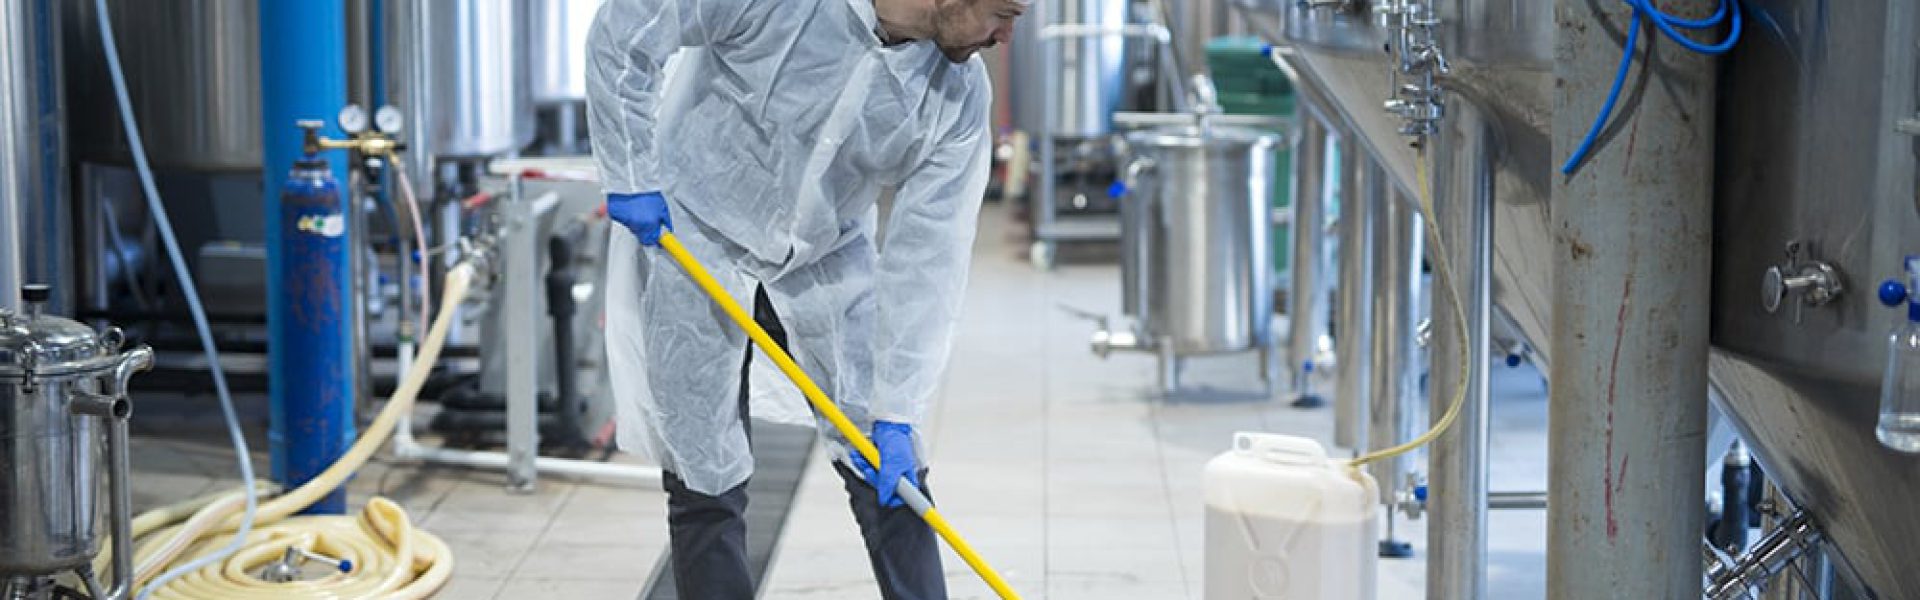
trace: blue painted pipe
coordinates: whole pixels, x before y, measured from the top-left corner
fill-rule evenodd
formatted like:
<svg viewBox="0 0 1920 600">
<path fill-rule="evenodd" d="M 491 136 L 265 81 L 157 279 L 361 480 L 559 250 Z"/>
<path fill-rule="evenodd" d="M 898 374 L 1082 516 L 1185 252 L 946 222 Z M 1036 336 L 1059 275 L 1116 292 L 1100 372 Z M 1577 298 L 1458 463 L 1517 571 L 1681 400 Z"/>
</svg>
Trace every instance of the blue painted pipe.
<svg viewBox="0 0 1920 600">
<path fill-rule="evenodd" d="M 304 154 L 298 120 L 327 121 L 323 135 L 341 137 L 334 119 L 347 100 L 345 0 L 259 0 L 260 59 L 268 265 L 270 377 L 270 442 L 273 478 L 284 485 L 297 486 L 313 478 L 342 455 L 354 439 L 355 364 L 352 358 L 352 320 L 350 247 L 345 226 L 349 222 L 338 182 L 346 179 L 345 160 L 334 166 Z M 306 510 L 315 514 L 340 514 L 346 510 L 344 491 L 336 491 Z"/>
</svg>

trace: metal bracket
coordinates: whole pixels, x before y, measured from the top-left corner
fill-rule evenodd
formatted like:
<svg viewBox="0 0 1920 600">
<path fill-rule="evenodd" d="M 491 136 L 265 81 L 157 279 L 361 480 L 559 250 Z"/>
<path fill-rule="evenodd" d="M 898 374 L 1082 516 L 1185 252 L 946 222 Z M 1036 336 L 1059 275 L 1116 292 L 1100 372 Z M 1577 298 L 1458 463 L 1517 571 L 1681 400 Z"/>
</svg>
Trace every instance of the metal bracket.
<svg viewBox="0 0 1920 600">
<path fill-rule="evenodd" d="M 1920 114 L 1913 117 L 1902 119 L 1896 122 L 1895 129 L 1897 132 L 1915 136 L 1920 136 Z"/>
</svg>

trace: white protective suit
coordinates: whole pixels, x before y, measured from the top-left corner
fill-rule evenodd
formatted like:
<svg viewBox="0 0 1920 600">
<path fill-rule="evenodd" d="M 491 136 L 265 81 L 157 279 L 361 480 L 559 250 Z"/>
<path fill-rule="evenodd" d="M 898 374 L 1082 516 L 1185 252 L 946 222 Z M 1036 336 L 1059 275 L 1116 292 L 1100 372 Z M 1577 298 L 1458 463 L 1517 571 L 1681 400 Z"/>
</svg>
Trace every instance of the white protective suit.
<svg viewBox="0 0 1920 600">
<path fill-rule="evenodd" d="M 791 355 L 864 431 L 874 419 L 919 425 L 943 375 L 965 283 L 978 210 L 989 176 L 989 85 L 980 59 L 952 64 L 930 40 L 883 47 L 871 0 L 611 0 L 602 7 L 589 36 L 588 94 L 592 143 L 607 193 L 664 192 L 677 235 L 742 305 L 750 307 L 756 285 L 764 287 L 788 334 Z M 612 236 L 608 266 L 606 336 L 622 448 L 643 449 L 695 491 L 715 496 L 745 481 L 753 465 L 737 407 L 745 336 L 665 254 L 621 230 Z M 750 371 L 753 417 L 802 424 L 815 419 L 796 388 L 757 351 Z M 876 247 L 876 204 L 883 187 L 897 187 L 883 249 Z M 662 82 L 662 64 L 679 51 L 671 82 Z"/>
</svg>

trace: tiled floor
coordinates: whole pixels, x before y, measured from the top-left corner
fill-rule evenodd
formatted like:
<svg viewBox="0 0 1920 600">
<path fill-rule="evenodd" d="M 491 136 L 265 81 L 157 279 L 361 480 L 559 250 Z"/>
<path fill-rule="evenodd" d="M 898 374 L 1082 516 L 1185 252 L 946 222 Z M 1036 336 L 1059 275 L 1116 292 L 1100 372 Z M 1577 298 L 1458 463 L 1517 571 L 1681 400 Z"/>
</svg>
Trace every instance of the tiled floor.
<svg viewBox="0 0 1920 600">
<path fill-rule="evenodd" d="M 959 531 L 1026 597 L 1060 599 L 1200 598 L 1202 587 L 1201 465 L 1224 448 L 1235 430 L 1262 430 L 1331 439 L 1331 410 L 1297 411 L 1263 393 L 1251 354 L 1192 360 L 1186 381 L 1199 392 L 1170 400 L 1151 395 L 1155 379 L 1152 357 L 1122 354 L 1103 361 L 1086 347 L 1093 325 L 1059 309 L 1063 306 L 1118 315 L 1118 268 L 1108 263 L 1070 264 L 1043 274 L 1025 262 L 1022 229 L 997 205 L 985 211 L 963 320 L 939 410 L 925 429 L 931 449 L 933 494 Z M 401 502 L 421 525 L 448 540 L 459 560 L 447 598 L 635 598 L 665 545 L 664 496 L 657 490 L 546 480 L 535 495 L 509 494 L 497 473 L 379 464 L 364 470 L 351 485 L 356 504 L 377 491 Z M 762 596 L 782 600 L 879 598 L 838 478 L 820 460 L 806 472 Z M 1540 490 L 1545 484 L 1545 400 L 1537 376 L 1519 370 L 1496 373 L 1493 489 Z M 136 462 L 143 508 L 221 487 L 230 460 L 217 439 L 196 443 L 142 439 Z M 1492 514 L 1489 581 L 1494 598 L 1541 597 L 1544 587 L 1544 514 L 1538 510 Z M 1380 564 L 1380 598 L 1421 598 L 1424 567 L 1417 558 Z M 952 598 L 993 597 L 956 555 L 946 554 Z M 1400 529 L 1422 551 L 1424 521 Z"/>
</svg>

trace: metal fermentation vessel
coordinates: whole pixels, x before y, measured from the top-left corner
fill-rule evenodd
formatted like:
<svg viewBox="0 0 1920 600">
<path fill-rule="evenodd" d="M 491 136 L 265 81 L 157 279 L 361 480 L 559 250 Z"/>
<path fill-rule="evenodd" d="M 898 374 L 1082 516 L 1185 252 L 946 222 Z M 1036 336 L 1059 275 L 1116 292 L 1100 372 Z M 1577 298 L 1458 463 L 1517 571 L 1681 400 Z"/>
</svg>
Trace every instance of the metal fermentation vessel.
<svg viewBox="0 0 1920 600">
<path fill-rule="evenodd" d="M 396 105 L 408 97 L 415 63 L 425 64 L 426 110 L 414 107 L 409 129 L 426 133 L 433 158 L 487 158 L 515 152 L 534 139 L 534 95 L 528 55 L 530 5 L 524 0 L 420 0 L 416 2 L 388 2 L 388 24 L 388 92 Z M 414 33 L 425 33 L 424 44 L 413 45 Z M 419 50 L 420 57 L 406 52 L 404 48 Z M 425 23 L 412 23 L 417 16 Z"/>
<path fill-rule="evenodd" d="M 1920 458 L 1884 449 L 1874 439 L 1876 401 L 1887 333 L 1899 316 L 1875 303 L 1872 292 L 1882 279 L 1897 276 L 1902 256 L 1920 252 L 1920 201 L 1916 201 L 1914 136 L 1920 134 L 1916 47 L 1920 13 L 1897 2 L 1746 0 L 1746 36 L 1721 64 L 1714 221 L 1711 380 L 1769 477 L 1776 478 L 1876 596 L 1886 598 L 1920 597 L 1920 573 L 1912 569 L 1912 541 L 1920 536 L 1912 499 L 1920 496 Z M 1485 121 L 1492 143 L 1491 163 L 1470 182 L 1442 167 L 1434 174 L 1436 187 L 1484 185 L 1493 191 L 1491 299 L 1530 344 L 1531 358 L 1546 365 L 1552 309 L 1554 240 L 1549 195 L 1559 165 L 1551 143 L 1554 30 L 1553 3 L 1509 0 L 1436 0 L 1440 41 L 1453 70 L 1444 80 L 1452 113 L 1468 112 Z M 1414 189 L 1414 155 L 1397 131 L 1403 120 L 1379 108 L 1392 82 L 1393 56 L 1379 52 L 1389 36 L 1372 15 L 1288 0 L 1233 0 L 1266 37 L 1292 45 L 1291 62 L 1303 81 L 1329 96 L 1334 120 L 1357 137 L 1405 189 Z"/>
<path fill-rule="evenodd" d="M 529 75 L 532 101 L 540 105 L 584 101 L 586 97 L 586 39 L 593 20 L 603 0 L 533 0 L 530 12 L 528 64 L 531 70 Z"/>
<path fill-rule="evenodd" d="M 222 0 L 108 0 L 134 109 L 149 156 L 157 168 L 211 171 L 258 170 L 262 161 L 258 32 L 258 2 Z M 88 117 L 71 120 L 77 160 L 129 164 L 131 160 L 117 111 L 94 12 L 94 1 L 65 1 L 64 36 L 70 113 Z"/>
<path fill-rule="evenodd" d="M 1259 350 L 1263 358 L 1263 376 L 1269 373 L 1274 340 L 1270 323 L 1273 307 L 1267 208 L 1281 136 L 1257 130 L 1211 125 L 1202 117 L 1197 125 L 1167 127 L 1133 133 L 1126 138 L 1132 159 L 1127 171 L 1129 194 L 1122 199 L 1123 307 L 1134 324 L 1133 343 L 1160 353 L 1163 386 L 1170 392 L 1178 387 L 1179 360 L 1186 355 Z"/>
</svg>

